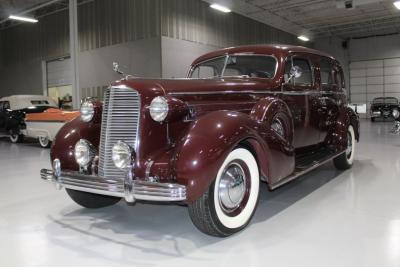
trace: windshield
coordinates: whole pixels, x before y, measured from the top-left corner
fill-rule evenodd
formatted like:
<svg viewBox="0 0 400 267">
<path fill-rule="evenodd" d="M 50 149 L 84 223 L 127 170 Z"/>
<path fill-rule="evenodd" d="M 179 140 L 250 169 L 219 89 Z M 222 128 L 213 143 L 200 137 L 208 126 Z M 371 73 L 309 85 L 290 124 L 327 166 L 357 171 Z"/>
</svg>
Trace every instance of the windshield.
<svg viewBox="0 0 400 267">
<path fill-rule="evenodd" d="M 277 62 L 275 58 L 271 56 L 237 55 L 227 56 L 217 58 L 200 63 L 193 68 L 189 74 L 189 78 L 208 78 L 221 77 L 244 76 L 251 77 L 272 79 L 275 75 Z"/>
<path fill-rule="evenodd" d="M 398 100 L 396 98 L 392 97 L 385 98 L 381 97 L 382 98 L 375 98 L 373 101 L 374 104 L 397 104 L 398 102 Z"/>
</svg>

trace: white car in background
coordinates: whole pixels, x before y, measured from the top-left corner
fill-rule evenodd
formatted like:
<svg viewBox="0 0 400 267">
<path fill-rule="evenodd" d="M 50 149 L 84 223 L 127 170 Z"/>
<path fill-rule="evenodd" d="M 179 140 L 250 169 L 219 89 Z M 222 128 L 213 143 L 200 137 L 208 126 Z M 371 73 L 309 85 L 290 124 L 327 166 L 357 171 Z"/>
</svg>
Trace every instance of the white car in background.
<svg viewBox="0 0 400 267">
<path fill-rule="evenodd" d="M 26 129 L 25 118 L 26 114 L 35 113 L 40 113 L 50 108 L 57 108 L 58 106 L 56 102 L 51 97 L 38 95 L 13 95 L 1 98 L 0 99 L 0 131 L 4 134 L 9 135 L 10 139 L 13 143 L 21 142 L 24 136 L 22 132 Z"/>
</svg>

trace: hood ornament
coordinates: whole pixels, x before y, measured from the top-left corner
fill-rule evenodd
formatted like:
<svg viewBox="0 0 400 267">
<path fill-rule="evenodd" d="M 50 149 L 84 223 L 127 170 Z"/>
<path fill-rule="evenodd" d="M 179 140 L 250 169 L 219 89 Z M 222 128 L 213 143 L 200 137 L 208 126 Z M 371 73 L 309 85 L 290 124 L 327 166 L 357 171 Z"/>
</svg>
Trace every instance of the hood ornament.
<svg viewBox="0 0 400 267">
<path fill-rule="evenodd" d="M 119 69 L 119 63 L 117 62 L 113 62 L 113 70 L 117 73 L 122 75 L 125 73 L 123 72 Z"/>
<path fill-rule="evenodd" d="M 124 76 L 125 79 L 134 78 L 134 76 L 128 74 L 124 75 L 126 74 L 121 70 L 118 62 L 113 62 L 113 70 L 117 73 L 123 76 Z M 123 67 L 126 68 L 126 66 Z"/>
</svg>

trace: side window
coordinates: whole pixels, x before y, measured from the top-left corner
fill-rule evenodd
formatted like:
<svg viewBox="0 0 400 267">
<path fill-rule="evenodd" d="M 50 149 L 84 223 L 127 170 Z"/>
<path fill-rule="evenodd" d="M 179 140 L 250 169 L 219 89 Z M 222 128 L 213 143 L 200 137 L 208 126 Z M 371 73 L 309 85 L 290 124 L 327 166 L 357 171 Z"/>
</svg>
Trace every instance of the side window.
<svg viewBox="0 0 400 267">
<path fill-rule="evenodd" d="M 331 62 L 325 59 L 322 59 L 320 62 L 320 67 L 321 85 L 323 89 L 325 89 L 329 88 L 335 83 L 333 79 L 333 70 Z"/>
<path fill-rule="evenodd" d="M 291 80 L 291 84 L 296 85 L 306 85 L 310 86 L 313 84 L 312 79 L 313 79 L 311 67 L 309 60 L 302 58 L 295 57 L 291 59 L 293 60 L 292 61 L 288 60 L 285 66 L 285 73 L 284 78 L 285 76 L 285 81 L 287 82 L 290 76 L 290 70 L 292 66 L 296 66 L 300 67 L 302 71 L 302 75 L 298 78 L 294 78 L 294 76 Z"/>
<path fill-rule="evenodd" d="M 335 77 L 336 83 L 338 86 L 339 90 L 342 89 L 346 88 L 345 87 L 344 81 L 344 77 L 342 69 L 340 67 L 335 70 Z"/>
</svg>

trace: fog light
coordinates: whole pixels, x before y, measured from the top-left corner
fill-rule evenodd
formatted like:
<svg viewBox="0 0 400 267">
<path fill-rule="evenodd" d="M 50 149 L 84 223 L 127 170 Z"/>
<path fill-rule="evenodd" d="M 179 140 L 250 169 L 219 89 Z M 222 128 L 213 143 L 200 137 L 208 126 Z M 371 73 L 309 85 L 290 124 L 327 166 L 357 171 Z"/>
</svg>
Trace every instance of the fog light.
<svg viewBox="0 0 400 267">
<path fill-rule="evenodd" d="M 400 117 L 400 113 L 398 109 L 393 109 L 392 114 L 392 116 L 396 119 L 398 119 Z"/>
<path fill-rule="evenodd" d="M 87 140 L 81 139 L 75 144 L 74 154 L 76 162 L 78 163 L 80 167 L 82 167 L 86 168 L 93 158 L 94 158 L 95 154 L 95 150 L 93 146 Z"/>
<path fill-rule="evenodd" d="M 119 141 L 113 146 L 112 151 L 112 159 L 116 167 L 122 170 L 128 170 L 131 166 L 133 159 L 133 150 L 129 145 L 124 142 L 120 141 Z"/>
</svg>

